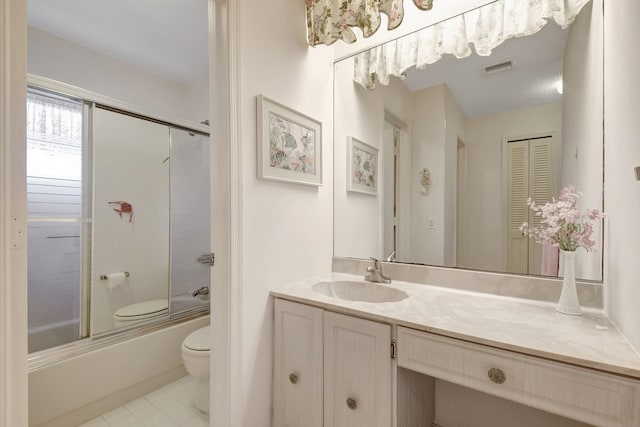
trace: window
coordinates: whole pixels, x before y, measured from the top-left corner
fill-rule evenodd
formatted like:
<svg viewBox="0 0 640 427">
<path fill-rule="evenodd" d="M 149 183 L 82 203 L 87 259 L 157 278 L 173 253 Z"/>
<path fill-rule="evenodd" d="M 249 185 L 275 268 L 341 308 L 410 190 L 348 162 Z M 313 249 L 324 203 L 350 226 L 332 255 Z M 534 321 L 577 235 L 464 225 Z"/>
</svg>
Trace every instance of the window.
<svg viewBox="0 0 640 427">
<path fill-rule="evenodd" d="M 28 303 L 29 353 L 77 340 L 87 335 L 86 318 L 88 279 L 82 265 L 89 266 L 91 208 L 90 181 L 90 159 L 85 129 L 86 106 L 83 101 L 43 91 L 30 88 L 27 97 L 27 204 L 28 226 Z"/>
</svg>

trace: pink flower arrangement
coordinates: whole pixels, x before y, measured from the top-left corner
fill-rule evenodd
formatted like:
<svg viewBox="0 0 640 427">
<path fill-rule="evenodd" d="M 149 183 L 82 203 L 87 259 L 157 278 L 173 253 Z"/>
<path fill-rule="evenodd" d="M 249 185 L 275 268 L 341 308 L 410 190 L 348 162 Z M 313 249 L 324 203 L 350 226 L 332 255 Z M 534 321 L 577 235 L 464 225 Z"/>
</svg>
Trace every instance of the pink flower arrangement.
<svg viewBox="0 0 640 427">
<path fill-rule="evenodd" d="M 573 185 L 569 185 L 561 190 L 559 197 L 542 205 L 536 204 L 531 198 L 527 199 L 527 204 L 537 216 L 542 217 L 539 227 L 529 225 L 525 222 L 520 227 L 520 231 L 533 238 L 539 243 L 552 245 L 566 251 L 576 251 L 579 247 L 583 247 L 589 252 L 596 250 L 596 242 L 591 238 L 593 231 L 593 223 L 603 217 L 601 211 L 594 209 L 589 209 L 583 214 L 576 207 L 577 199 L 583 194 L 577 191 Z"/>
</svg>

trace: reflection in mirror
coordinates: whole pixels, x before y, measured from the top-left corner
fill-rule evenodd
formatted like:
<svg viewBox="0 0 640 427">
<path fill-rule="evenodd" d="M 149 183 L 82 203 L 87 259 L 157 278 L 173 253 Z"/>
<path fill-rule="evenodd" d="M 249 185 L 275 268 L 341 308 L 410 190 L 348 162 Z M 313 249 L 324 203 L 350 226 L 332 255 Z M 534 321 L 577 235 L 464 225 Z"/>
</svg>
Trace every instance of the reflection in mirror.
<svg viewBox="0 0 640 427">
<path fill-rule="evenodd" d="M 449 54 L 426 62 L 422 70 L 411 67 L 393 75 L 394 68 L 410 50 L 416 56 L 415 42 L 442 46 L 421 36 L 413 38 L 414 42 L 397 40 L 392 48 L 379 47 L 335 63 L 334 116 L 334 255 L 339 257 L 378 258 L 393 261 L 511 273 L 558 276 L 560 260 L 556 249 L 544 248 L 519 232 L 522 222 L 536 222 L 525 202 L 529 196 L 539 204 L 559 195 L 560 188 L 572 184 L 583 194 L 578 205 L 581 209 L 602 207 L 603 143 L 602 0 L 586 3 L 571 26 L 565 29 L 550 21 L 534 35 L 509 39 L 482 57 L 475 52 L 461 60 Z M 379 149 L 379 178 L 377 195 L 347 192 L 347 141 L 351 137 Z M 576 277 L 589 280 L 602 280 L 601 224 L 597 225 L 594 235 L 598 249 L 596 253 L 577 252 Z M 383 67 L 367 68 L 372 58 L 382 58 Z M 501 4 L 497 2 L 474 11 L 475 16 L 488 15 L 483 9 Z M 444 28 L 456 27 L 455 19 L 439 25 Z M 437 28 L 424 32 L 438 34 Z"/>
<path fill-rule="evenodd" d="M 102 109 L 97 107 L 93 113 L 94 191 L 92 270 L 92 304 L 91 309 L 92 333 L 101 333 L 117 327 L 127 327 L 140 318 L 131 309 L 129 305 L 153 302 L 154 306 L 148 317 L 166 316 L 168 312 L 169 236 L 169 163 L 163 161 L 169 157 L 169 128 L 165 125 Z"/>
<path fill-rule="evenodd" d="M 151 1 L 86 2 L 75 0 L 29 0 L 27 39 L 29 81 L 27 147 L 28 175 L 29 353 L 136 325 L 209 309 L 210 265 L 197 259 L 209 257 L 209 140 L 206 127 L 196 123 L 208 119 L 208 30 L 207 3 L 200 0 L 158 4 Z"/>
</svg>

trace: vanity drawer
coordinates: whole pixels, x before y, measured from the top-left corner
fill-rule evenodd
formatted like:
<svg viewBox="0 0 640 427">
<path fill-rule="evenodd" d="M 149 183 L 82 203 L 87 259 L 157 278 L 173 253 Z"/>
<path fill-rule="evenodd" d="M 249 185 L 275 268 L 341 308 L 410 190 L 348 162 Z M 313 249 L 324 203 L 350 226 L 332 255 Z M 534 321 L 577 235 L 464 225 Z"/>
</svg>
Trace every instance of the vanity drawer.
<svg viewBox="0 0 640 427">
<path fill-rule="evenodd" d="M 594 425 L 612 427 L 625 426 L 640 427 L 640 382 L 625 378 L 528 356 L 405 328 L 398 327 L 398 366 L 536 408 Z"/>
</svg>

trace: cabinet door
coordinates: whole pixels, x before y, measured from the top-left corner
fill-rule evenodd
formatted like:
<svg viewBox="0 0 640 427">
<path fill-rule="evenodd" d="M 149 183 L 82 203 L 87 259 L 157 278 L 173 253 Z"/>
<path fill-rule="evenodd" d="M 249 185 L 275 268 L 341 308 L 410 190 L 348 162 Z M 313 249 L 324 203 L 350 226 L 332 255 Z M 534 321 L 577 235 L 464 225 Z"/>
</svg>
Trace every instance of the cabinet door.
<svg viewBox="0 0 640 427">
<path fill-rule="evenodd" d="M 392 423 L 391 411 L 392 399 L 391 387 L 392 363 L 390 352 L 391 333 L 390 326 L 329 312 L 324 312 L 324 427 L 389 427 Z"/>
<path fill-rule="evenodd" d="M 322 338 L 323 324 L 322 309 L 276 299 L 275 304 L 274 367 L 274 427 L 321 427 L 323 416 L 323 400 L 322 389 L 323 351 Z"/>
</svg>

